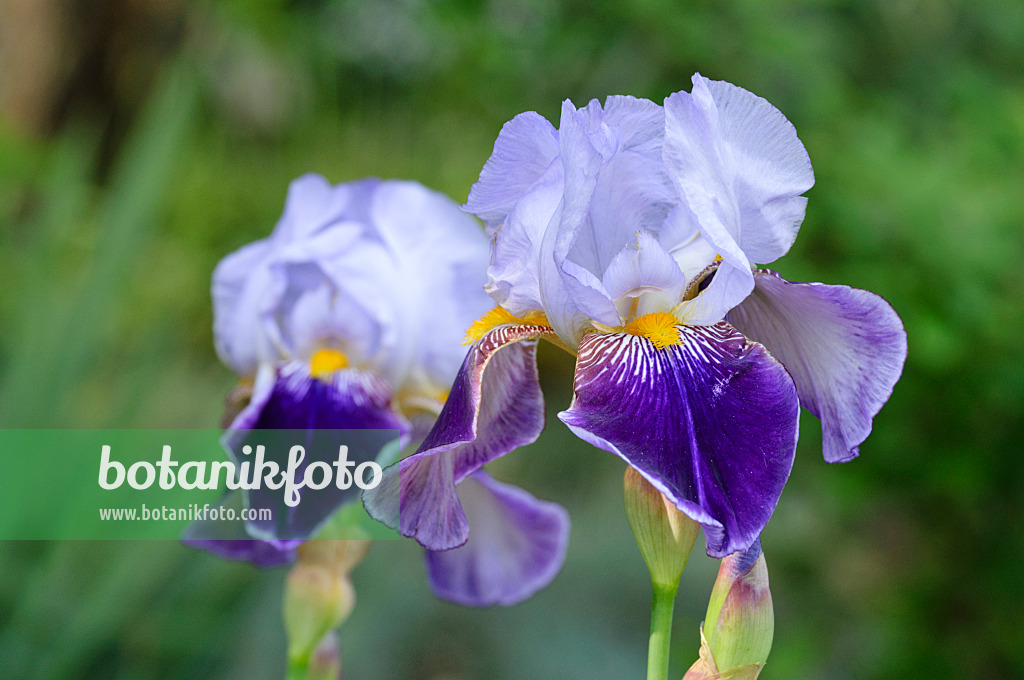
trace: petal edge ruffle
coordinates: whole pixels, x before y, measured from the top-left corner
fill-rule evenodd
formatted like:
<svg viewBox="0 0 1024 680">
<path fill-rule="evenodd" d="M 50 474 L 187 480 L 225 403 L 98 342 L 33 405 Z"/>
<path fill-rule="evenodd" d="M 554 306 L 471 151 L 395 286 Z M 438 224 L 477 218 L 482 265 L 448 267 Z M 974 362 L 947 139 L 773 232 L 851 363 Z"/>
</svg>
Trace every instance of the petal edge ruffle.
<svg viewBox="0 0 1024 680">
<path fill-rule="evenodd" d="M 364 494 L 364 503 L 371 516 L 413 538 L 430 550 L 447 550 L 460 546 L 468 540 L 469 526 L 455 490 L 456 484 L 488 462 L 537 439 L 544 424 L 544 403 L 537 376 L 536 351 L 538 338 L 554 334 L 549 327 L 530 324 L 511 324 L 495 327 L 474 343 L 468 353 L 438 420 L 417 452 L 388 469 L 380 486 Z"/>
</svg>

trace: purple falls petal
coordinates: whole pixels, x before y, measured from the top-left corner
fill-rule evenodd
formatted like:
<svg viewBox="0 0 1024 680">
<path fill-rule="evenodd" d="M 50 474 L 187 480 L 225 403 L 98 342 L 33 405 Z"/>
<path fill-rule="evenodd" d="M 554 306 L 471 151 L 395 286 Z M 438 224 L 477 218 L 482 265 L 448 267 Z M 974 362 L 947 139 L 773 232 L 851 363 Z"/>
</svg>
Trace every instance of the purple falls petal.
<svg viewBox="0 0 1024 680">
<path fill-rule="evenodd" d="M 844 462 L 858 456 L 858 447 L 870 433 L 873 419 L 890 396 L 901 374 L 907 354 L 907 337 L 900 318 L 885 300 L 870 292 L 846 286 L 788 282 L 769 269 L 755 272 L 756 287 L 752 295 L 729 313 L 730 322 L 748 337 L 761 343 L 786 366 L 795 381 L 802 405 L 821 420 L 823 431 L 823 455 L 828 462 Z"/>
<path fill-rule="evenodd" d="M 206 519 L 194 522 L 186 528 L 182 540 L 186 545 L 205 550 L 220 557 L 231 560 L 249 562 L 259 567 L 274 567 L 289 564 L 296 560 L 295 548 L 302 542 L 297 540 L 255 540 L 246 532 L 244 523 L 240 521 L 225 521 Z M 233 491 L 222 497 L 219 502 L 220 506 L 238 513 L 242 510 L 241 492 Z"/>
<path fill-rule="evenodd" d="M 437 596 L 468 606 L 513 605 L 526 599 L 552 581 L 564 562 L 570 525 L 568 513 L 558 504 L 538 500 L 520 488 L 497 482 L 480 470 L 458 485 L 458 493 L 472 530 L 472 538 L 465 545 L 446 551 L 425 551 L 428 580 Z"/>
<path fill-rule="evenodd" d="M 718 558 L 749 547 L 758 537 L 773 512 L 791 469 L 798 433 L 799 405 L 795 387 L 784 367 L 759 344 L 749 342 L 727 323 L 699 327 L 677 326 L 682 343 L 659 349 L 645 337 L 622 334 L 591 334 L 584 337 L 578 353 L 572 408 L 558 415 L 581 439 L 622 457 L 704 529 L 708 554 Z"/>
<path fill-rule="evenodd" d="M 474 344 L 468 353 L 438 420 L 417 453 L 386 470 L 382 484 L 364 494 L 364 502 L 370 515 L 433 550 L 448 550 L 466 543 L 469 527 L 454 486 L 486 463 L 536 439 L 544 426 L 544 403 L 537 376 L 536 357 L 537 338 L 553 333 L 548 327 L 521 324 L 500 326 L 490 331 Z"/>
<path fill-rule="evenodd" d="M 187 545 L 205 550 L 220 557 L 231 560 L 249 562 L 259 567 L 273 567 L 286 565 L 295 561 L 296 557 L 295 547 L 302 541 L 294 540 L 280 541 L 276 540 L 236 539 L 186 539 L 182 541 Z"/>
<path fill-rule="evenodd" d="M 305 362 L 292 361 L 260 375 L 251 402 L 236 418 L 221 441 L 237 463 L 248 459 L 255 471 L 253 456 L 242 454 L 243 446 L 265 445 L 265 460 L 275 462 L 281 470 L 287 469 L 289 452 L 293 445 L 304 445 L 305 457 L 296 470 L 295 479 L 301 480 L 306 468 L 318 461 L 330 464 L 337 461 L 341 444 L 348 447 L 348 460 L 357 464 L 374 460 L 383 448 L 398 436 L 406 437 L 409 424 L 391 409 L 391 393 L 387 382 L 371 372 L 349 369 L 336 371 L 327 379 L 312 378 Z M 360 490 L 355 484 L 344 490 L 331 483 L 321 490 L 301 489 L 299 503 L 293 507 L 286 506 L 284 489 L 272 489 L 261 483 L 260 488 L 245 491 L 246 506 L 255 509 L 268 508 L 273 514 L 272 520 L 248 520 L 247 525 L 251 535 L 265 539 L 304 539 L 315 533 L 340 506 L 359 498 Z"/>
</svg>

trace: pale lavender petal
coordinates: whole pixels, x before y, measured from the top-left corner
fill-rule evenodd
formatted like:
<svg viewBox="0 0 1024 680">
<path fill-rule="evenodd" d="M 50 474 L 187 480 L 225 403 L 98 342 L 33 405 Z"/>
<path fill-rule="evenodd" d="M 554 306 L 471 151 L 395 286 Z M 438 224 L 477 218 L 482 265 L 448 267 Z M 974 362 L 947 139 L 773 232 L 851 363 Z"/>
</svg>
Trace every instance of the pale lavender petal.
<svg viewBox="0 0 1024 680">
<path fill-rule="evenodd" d="M 493 151 L 481 172 L 479 180 L 472 186 L 465 208 L 482 219 L 490 230 L 503 223 L 515 204 L 548 169 L 558 156 L 558 133 L 550 122 L 535 112 L 527 112 L 518 115 L 504 125 L 495 143 Z"/>
<path fill-rule="evenodd" d="M 216 270 L 213 283 L 215 339 L 222 359 L 245 376 L 254 375 L 260 363 L 309 358 L 318 348 L 342 349 L 352 364 L 371 369 L 387 378 L 399 393 L 420 390 L 425 382 L 433 391 L 450 382 L 462 360 L 461 331 L 491 305 L 482 287 L 488 257 L 488 241 L 479 224 L 447 197 L 413 182 L 368 180 L 332 186 L 319 176 L 309 175 L 292 182 L 283 214 L 270 237 L 227 257 Z"/>
<path fill-rule="evenodd" d="M 425 551 L 425 562 L 431 587 L 438 596 L 467 606 L 513 605 L 526 599 L 549 583 L 561 568 L 567 547 L 570 524 L 568 514 L 559 504 L 539 500 L 517 487 L 496 482 L 483 472 L 477 471 L 458 485 L 458 494 L 472 531 L 471 539 L 462 546 L 446 551 Z"/>
<path fill-rule="evenodd" d="M 637 232 L 635 244 L 627 246 L 615 256 L 605 272 L 602 283 L 609 296 L 617 302 L 619 315 L 624 319 L 631 300 L 635 298 L 644 303 L 655 303 L 650 309 L 640 305 L 636 313 L 640 315 L 670 308 L 680 301 L 686 285 L 686 279 L 676 262 L 649 231 Z"/>
<path fill-rule="evenodd" d="M 789 250 L 803 219 L 806 201 L 801 195 L 813 185 L 813 173 L 808 156 L 792 125 L 781 112 L 762 98 L 734 85 L 720 81 L 711 81 L 695 73 L 692 93 L 677 92 L 665 100 L 666 119 L 665 160 L 673 171 L 673 177 L 699 219 L 709 241 L 722 249 L 730 239 L 739 246 L 750 261 L 771 262 Z"/>
<path fill-rule="evenodd" d="M 718 558 L 749 547 L 757 538 L 772 514 L 792 466 L 798 432 L 799 405 L 794 384 L 782 365 L 759 344 L 751 343 L 725 322 L 709 327 L 677 327 L 682 343 L 658 349 L 646 338 L 623 334 L 586 335 L 579 349 L 572 407 L 558 416 L 582 439 L 622 457 L 687 514 L 704 527 L 708 554 Z"/>
<path fill-rule="evenodd" d="M 319 255 L 313 259 L 279 260 L 270 266 L 270 272 L 281 284 L 277 294 L 266 299 L 262 320 L 264 333 L 287 357 L 307 359 L 317 350 L 326 347 L 342 347 L 352 363 L 367 364 L 391 350 L 397 343 L 393 337 L 394 314 L 390 305 L 379 304 L 382 288 L 373 281 L 379 270 L 393 264 L 378 245 L 364 242 L 349 243 L 343 256 L 331 251 L 329 244 L 322 244 Z M 341 262 L 341 258 L 352 258 L 351 262 Z M 322 241 L 327 239 L 320 237 L 310 241 Z"/>
<path fill-rule="evenodd" d="M 719 112 L 702 78 L 694 76 L 693 93 L 678 92 L 665 99 L 666 133 L 663 154 L 670 176 L 696 219 L 701 235 L 723 260 L 720 270 L 724 276 L 717 277 L 703 294 L 705 299 L 698 315 L 693 311 L 694 304 L 687 305 L 689 312 L 685 315 L 689 323 L 712 323 L 720 320 L 729 309 L 739 303 L 753 288 L 751 263 L 739 244 L 741 226 L 738 206 L 732 182 L 722 156 Z"/>
<path fill-rule="evenodd" d="M 391 409 L 391 390 L 384 380 L 372 373 L 351 369 L 335 371 L 328 379 L 312 378 L 305 362 L 289 362 L 259 376 L 251 402 L 236 418 L 221 440 L 235 462 L 249 461 L 255 471 L 254 454 L 245 455 L 242 447 L 265 445 L 265 460 L 275 462 L 281 471 L 287 467 L 289 451 L 293 445 L 305 446 L 305 458 L 296 470 L 296 479 L 300 479 L 308 465 L 318 461 L 330 464 L 337 460 L 340 445 L 348 446 L 348 460 L 357 464 L 375 459 L 382 449 L 399 436 L 408 436 L 409 424 Z M 301 539 L 309 537 L 341 506 L 359 498 L 359 488 L 338 489 L 334 483 L 321 490 L 303 489 L 299 504 L 291 508 L 284 505 L 284 491 L 261 484 L 260 488 L 245 491 L 245 507 L 271 509 L 272 520 L 249 520 L 246 525 L 251 535 L 264 539 Z"/>
<path fill-rule="evenodd" d="M 462 340 L 466 328 L 495 304 L 483 290 L 490 243 L 479 223 L 448 197 L 414 182 L 388 181 L 382 183 L 373 196 L 371 218 L 394 261 L 401 276 L 392 276 L 379 272 L 370 279 L 378 285 L 379 295 L 366 294 L 362 299 L 378 306 L 388 303 L 397 310 L 395 326 L 401 336 L 415 342 L 399 343 L 412 347 L 410 372 L 419 371 L 440 388 L 449 385 L 458 371 L 463 358 Z M 399 363 L 398 357 L 382 357 L 382 366 Z M 391 278 L 390 287 L 381 279 Z"/>
<path fill-rule="evenodd" d="M 664 113 L 662 107 L 650 100 L 629 96 L 613 95 L 606 98 L 603 110 L 603 119 L 606 124 L 614 128 L 618 128 L 617 133 L 620 148 L 660 160 L 661 147 L 664 135 Z"/>
<path fill-rule="evenodd" d="M 801 195 L 814 185 L 814 177 L 810 159 L 793 126 L 780 111 L 766 100 L 730 83 L 702 79 L 712 96 L 719 115 L 722 160 L 726 171 L 732 178 L 733 189 L 738 203 L 742 228 L 739 243 L 752 262 L 770 263 L 788 252 L 804 219 L 807 199 Z"/>
<path fill-rule="evenodd" d="M 692 93 L 677 92 L 665 100 L 666 126 L 664 157 L 672 178 L 698 222 L 703 237 L 723 260 L 717 275 L 701 296 L 704 300 L 686 305 L 681 315 L 691 323 L 715 322 L 753 290 L 752 262 L 771 262 L 789 250 L 803 219 L 806 200 L 801 195 L 813 185 L 813 174 L 807 154 L 790 122 L 767 101 L 729 83 L 710 81 L 695 73 Z"/>
<path fill-rule="evenodd" d="M 570 100 L 563 103 L 559 131 L 560 155 L 564 172 L 564 184 L 559 222 L 546 230 L 544 243 L 549 246 L 554 267 L 542 272 L 541 283 L 545 286 L 544 309 L 556 333 L 571 346 L 576 344 L 576 334 L 583 320 L 592 313 L 605 318 L 614 312 L 613 302 L 599 291 L 599 276 L 603 270 L 599 265 L 600 253 L 583 245 L 577 249 L 576 244 L 582 236 L 586 241 L 590 222 L 591 202 L 604 158 L 603 153 L 613 154 L 617 144 L 614 133 L 601 122 L 601 110 L 596 101 L 578 111 Z M 587 312 L 580 313 L 580 303 L 587 307 Z M 575 257 L 570 260 L 570 253 L 578 249 Z M 604 312 L 597 308 L 603 304 Z"/>
<path fill-rule="evenodd" d="M 272 238 L 276 241 L 291 242 L 305 237 L 337 222 L 352 200 L 348 185 L 332 186 L 324 177 L 314 174 L 306 174 L 292 181 L 289 187 L 283 214 L 275 228 Z"/>
<path fill-rule="evenodd" d="M 600 278 L 590 271 L 570 260 L 562 260 L 561 265 L 562 280 L 571 297 L 571 305 L 590 321 L 595 321 L 610 326 L 620 325 L 619 312 L 612 297 L 606 289 Z M 565 343 L 571 346 L 577 344 L 576 336 Z"/>
<path fill-rule="evenodd" d="M 554 256 L 562 271 L 567 292 L 577 306 L 587 317 L 608 325 L 617 325 L 619 320 L 614 301 L 601 284 L 605 271 L 622 249 L 636 243 L 638 230 L 658 230 L 671 210 L 675 193 L 663 169 L 660 157 L 660 127 L 664 121 L 660 108 L 651 101 L 621 97 L 613 99 L 607 112 L 595 102 L 577 112 L 568 102 L 563 107 L 560 131 L 561 153 L 565 171 L 564 205 Z"/>
<path fill-rule="evenodd" d="M 858 455 L 858 446 L 870 433 L 873 419 L 890 396 L 901 373 L 907 354 L 907 337 L 900 318 L 885 300 L 870 292 L 846 286 L 787 282 L 771 270 L 756 271 L 756 287 L 753 294 L 730 312 L 729 321 L 748 337 L 761 343 L 784 364 L 794 379 L 803 405 L 822 421 L 824 458 L 829 462 L 847 462 Z"/>
<path fill-rule="evenodd" d="M 536 357 L 537 338 L 551 334 L 551 328 L 530 325 L 505 325 L 488 332 L 471 347 L 437 422 L 417 453 L 388 469 L 381 485 L 363 495 L 366 508 L 372 516 L 433 550 L 447 550 L 466 543 L 469 527 L 454 488 L 457 483 L 486 463 L 536 439 L 545 424 L 543 398 L 537 378 Z"/>
<path fill-rule="evenodd" d="M 213 322 L 214 342 L 219 358 L 241 376 L 254 376 L 261 362 L 274 360 L 280 357 L 268 341 L 260 323 L 260 313 L 266 297 L 273 288 L 269 272 L 261 264 L 266 258 L 271 247 L 269 240 L 261 240 L 247 245 L 223 259 L 214 270 L 211 287 L 213 306 Z"/>
<path fill-rule="evenodd" d="M 519 199 L 509 213 L 505 222 L 494 230 L 491 258 L 485 290 L 498 304 L 518 316 L 544 307 L 540 281 L 544 269 L 555 269 L 550 250 L 543 250 L 545 236 L 550 224 L 558 223 L 562 193 L 562 169 L 560 164 L 553 164 L 549 170 L 539 178 L 534 187 Z"/>
<path fill-rule="evenodd" d="M 696 297 L 682 302 L 672 310 L 674 315 L 683 322 L 689 325 L 712 325 L 722 320 L 729 311 L 747 297 L 754 288 L 753 274 L 748 264 L 738 267 L 733 265 L 726 259 L 717 264 L 713 277 L 704 280 L 701 291 Z"/>
</svg>

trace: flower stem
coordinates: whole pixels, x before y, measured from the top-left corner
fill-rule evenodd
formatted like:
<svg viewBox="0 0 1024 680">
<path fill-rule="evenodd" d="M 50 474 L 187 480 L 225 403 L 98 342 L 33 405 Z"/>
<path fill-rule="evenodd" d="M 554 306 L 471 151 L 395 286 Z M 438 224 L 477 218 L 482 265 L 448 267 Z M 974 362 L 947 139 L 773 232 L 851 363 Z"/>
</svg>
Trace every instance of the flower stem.
<svg viewBox="0 0 1024 680">
<path fill-rule="evenodd" d="M 301 661 L 292 659 L 288 663 L 286 680 L 306 680 L 308 676 L 308 660 Z"/>
<path fill-rule="evenodd" d="M 652 611 L 648 658 L 647 680 L 666 680 L 668 673 L 673 612 L 675 599 L 678 588 L 678 583 L 672 586 L 653 584 Z"/>
</svg>

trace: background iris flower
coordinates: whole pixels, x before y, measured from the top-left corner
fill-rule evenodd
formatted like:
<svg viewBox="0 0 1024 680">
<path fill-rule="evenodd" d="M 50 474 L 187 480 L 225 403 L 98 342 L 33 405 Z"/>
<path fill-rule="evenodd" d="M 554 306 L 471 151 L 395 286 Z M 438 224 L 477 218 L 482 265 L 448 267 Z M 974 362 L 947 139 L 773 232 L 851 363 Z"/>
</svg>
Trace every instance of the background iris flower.
<svg viewBox="0 0 1024 680">
<path fill-rule="evenodd" d="M 462 329 L 489 305 L 479 286 L 486 264 L 487 244 L 478 224 L 448 198 L 413 182 L 366 180 L 332 187 L 320 176 L 308 175 L 292 182 L 283 215 L 270 237 L 246 246 L 222 260 L 213 275 L 215 345 L 222 360 L 252 385 L 250 399 L 230 422 L 229 440 L 238 439 L 251 429 L 397 429 L 405 443 L 422 439 L 438 414 L 463 351 L 460 345 Z M 460 496 L 472 515 L 478 538 L 469 546 L 446 553 L 426 553 L 429 581 L 440 596 L 470 605 L 509 604 L 529 596 L 556 574 L 564 557 L 568 531 L 567 513 L 557 504 L 540 501 L 518 488 L 499 483 L 480 470 L 460 488 Z M 311 504 L 301 501 L 285 525 L 249 526 L 250 534 L 266 540 L 212 540 L 193 533 L 189 542 L 229 558 L 246 559 L 265 566 L 293 561 L 295 546 L 320 528 L 342 504 L 358 498 L 354 489 Z"/>
<path fill-rule="evenodd" d="M 611 97 L 579 109 L 565 101 L 558 130 L 536 113 L 522 113 L 504 126 L 465 207 L 485 221 L 492 244 L 487 290 L 499 305 L 470 328 L 472 346 L 436 426 L 416 454 L 401 462 L 400 486 L 401 532 L 436 550 L 465 543 L 469 528 L 454 487 L 459 481 L 487 462 L 532 439 L 543 423 L 535 357 L 537 339 L 547 339 L 577 356 L 572 406 L 558 416 L 582 439 L 622 457 L 704 529 L 708 554 L 718 558 L 751 547 L 770 518 L 793 464 L 801 402 L 822 420 L 827 461 L 852 459 L 898 378 L 906 356 L 906 338 L 900 319 L 886 302 L 871 293 L 842 286 L 791 283 L 754 266 L 782 257 L 796 238 L 813 178 L 810 161 L 792 125 L 768 102 L 736 86 L 696 76 L 691 93 L 676 92 L 661 105 L 630 97 Z M 371 501 L 368 507 L 381 518 L 395 515 Z"/>
</svg>

